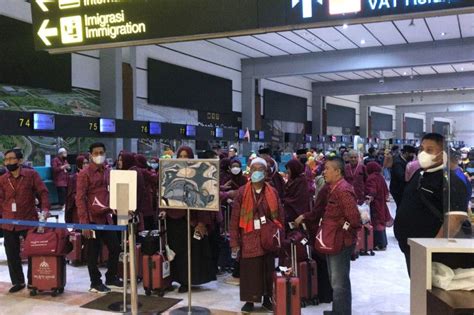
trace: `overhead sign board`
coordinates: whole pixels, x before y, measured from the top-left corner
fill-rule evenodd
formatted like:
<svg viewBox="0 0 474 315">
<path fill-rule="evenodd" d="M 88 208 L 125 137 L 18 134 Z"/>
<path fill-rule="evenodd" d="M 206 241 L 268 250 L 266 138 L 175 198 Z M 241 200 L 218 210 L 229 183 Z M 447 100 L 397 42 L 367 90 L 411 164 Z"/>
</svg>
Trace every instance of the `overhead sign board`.
<svg viewBox="0 0 474 315">
<path fill-rule="evenodd" d="M 343 22 L 378 21 L 400 15 L 414 16 L 431 12 L 435 14 L 450 14 L 463 11 L 474 12 L 474 1 L 470 0 L 178 0 L 32 0 L 33 27 L 36 49 L 60 52 L 158 43 L 278 31 L 337 24 Z"/>
</svg>

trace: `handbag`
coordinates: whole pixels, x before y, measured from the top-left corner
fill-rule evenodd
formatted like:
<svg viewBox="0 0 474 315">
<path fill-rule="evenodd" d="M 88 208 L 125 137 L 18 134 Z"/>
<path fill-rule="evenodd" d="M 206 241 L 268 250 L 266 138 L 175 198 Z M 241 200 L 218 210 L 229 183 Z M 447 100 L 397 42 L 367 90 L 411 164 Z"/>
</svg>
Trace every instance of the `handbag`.
<svg viewBox="0 0 474 315">
<path fill-rule="evenodd" d="M 344 239 L 344 235 L 345 231 L 343 228 L 343 224 L 341 221 L 337 221 L 337 222 L 333 220 L 323 219 L 320 224 L 315 239 L 315 250 L 321 254 L 325 254 L 332 255 L 340 253 L 343 249 L 345 244 Z"/>
<path fill-rule="evenodd" d="M 276 253 L 280 250 L 282 245 L 282 241 L 281 241 L 284 237 L 284 232 L 281 225 L 278 221 L 274 221 L 266 217 L 266 222 L 261 224 L 260 235 L 260 239 L 261 245 L 265 252 L 272 253 Z M 259 214 L 261 218 L 265 216 L 259 208 Z"/>
<path fill-rule="evenodd" d="M 29 257 L 34 256 L 60 256 L 67 255 L 72 249 L 72 245 L 69 241 L 69 231 L 62 229 L 58 229 L 44 228 L 44 232 L 38 232 L 38 229 L 30 230 L 27 235 L 25 240 L 24 247 L 24 254 Z"/>
</svg>

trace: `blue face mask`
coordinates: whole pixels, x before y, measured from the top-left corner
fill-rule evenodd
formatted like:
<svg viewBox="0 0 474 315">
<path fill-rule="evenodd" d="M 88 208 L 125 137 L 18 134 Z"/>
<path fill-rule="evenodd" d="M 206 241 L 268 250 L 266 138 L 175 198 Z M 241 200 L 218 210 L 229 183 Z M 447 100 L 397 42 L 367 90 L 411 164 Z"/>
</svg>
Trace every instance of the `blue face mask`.
<svg viewBox="0 0 474 315">
<path fill-rule="evenodd" d="M 254 171 L 251 176 L 251 182 L 253 183 L 257 183 L 263 181 L 265 178 L 265 173 L 262 171 Z"/>
</svg>

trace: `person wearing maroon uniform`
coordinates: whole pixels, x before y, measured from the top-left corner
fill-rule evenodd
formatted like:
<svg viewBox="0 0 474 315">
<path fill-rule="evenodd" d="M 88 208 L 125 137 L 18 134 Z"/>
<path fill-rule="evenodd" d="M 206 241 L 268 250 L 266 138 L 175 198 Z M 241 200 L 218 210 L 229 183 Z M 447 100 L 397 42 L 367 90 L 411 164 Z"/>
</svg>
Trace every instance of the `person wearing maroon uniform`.
<svg viewBox="0 0 474 315">
<path fill-rule="evenodd" d="M 359 156 L 357 152 L 352 149 L 349 153 L 349 163 L 345 167 L 345 180 L 353 186 L 357 201 L 359 205 L 363 204 L 365 200 L 365 184 L 367 177 L 366 166 L 359 161 Z"/>
<path fill-rule="evenodd" d="M 92 162 L 88 167 L 78 174 L 76 198 L 76 203 L 78 210 L 79 220 L 81 224 L 113 224 L 112 215 L 112 211 L 109 207 L 109 193 L 110 171 L 105 165 L 105 145 L 101 143 L 95 143 L 90 146 L 89 150 Z M 117 276 L 120 247 L 119 240 L 116 233 L 112 231 L 99 231 L 83 230 L 83 235 L 87 240 L 87 262 L 91 283 L 90 292 L 97 293 L 106 293 L 111 291 L 107 286 L 123 287 L 123 283 Z M 108 249 L 109 253 L 109 258 L 107 264 L 108 269 L 106 273 L 106 285 L 102 284 L 101 275 L 97 265 L 100 249 L 100 242 L 103 242 Z"/>
<path fill-rule="evenodd" d="M 307 183 L 307 180 L 304 173 L 305 167 L 299 160 L 293 159 L 286 164 L 286 168 L 288 173 L 288 181 L 285 185 L 285 196 L 283 201 L 285 216 L 285 222 L 292 222 L 300 215 L 309 211 L 311 199 Z"/>
<path fill-rule="evenodd" d="M 53 159 L 52 164 L 53 181 L 55 186 L 57 190 L 58 198 L 58 203 L 61 208 L 64 207 L 67 193 L 67 186 L 69 177 L 68 172 L 72 169 L 67 160 L 67 150 L 64 148 L 60 148 L 58 151 L 58 155 Z"/>
<path fill-rule="evenodd" d="M 154 206 L 153 197 L 155 192 L 156 197 L 156 188 L 158 184 L 158 177 L 157 173 L 150 169 L 148 166 L 147 160 L 145 156 L 138 153 L 135 157 L 135 161 L 137 169 L 142 173 L 144 186 L 143 193 L 143 199 L 141 211 L 143 215 L 144 227 L 145 230 L 152 230 L 157 228 L 155 211 Z"/>
<path fill-rule="evenodd" d="M 3 219 L 8 219 L 38 221 L 38 215 L 35 204 L 35 196 L 38 195 L 41 202 L 41 209 L 47 218 L 50 207 L 48 200 L 48 191 L 37 172 L 31 169 L 26 169 L 19 165 L 20 159 L 15 150 L 10 150 L 5 153 L 4 163 L 8 172 L 0 177 L 0 209 Z M 25 288 L 25 282 L 20 255 L 20 236 L 25 238 L 29 228 L 25 226 L 3 224 L 4 242 L 8 265 L 12 286 L 9 292 L 14 293 L 19 291 Z M 29 263 L 28 268 L 28 284 L 31 284 L 31 268 Z"/>
<path fill-rule="evenodd" d="M 66 201 L 65 210 L 65 223 L 79 223 L 79 220 L 76 203 L 75 201 L 77 189 L 77 176 L 80 171 L 84 168 L 86 168 L 89 163 L 88 158 L 80 154 L 76 159 L 76 172 L 70 175 L 68 180 Z"/>
</svg>

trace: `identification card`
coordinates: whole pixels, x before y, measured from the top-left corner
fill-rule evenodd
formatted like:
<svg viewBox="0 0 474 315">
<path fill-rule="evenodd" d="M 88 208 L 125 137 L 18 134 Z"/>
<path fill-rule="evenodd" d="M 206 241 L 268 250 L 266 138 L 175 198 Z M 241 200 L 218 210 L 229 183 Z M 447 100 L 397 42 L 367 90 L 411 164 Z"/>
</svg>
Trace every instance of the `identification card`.
<svg viewBox="0 0 474 315">
<path fill-rule="evenodd" d="M 349 229 L 350 225 L 350 223 L 346 221 L 343 226 L 343 229 L 347 231 Z"/>
<path fill-rule="evenodd" d="M 17 206 L 16 202 L 13 202 L 11 206 L 11 211 L 13 212 L 17 212 Z"/>
<path fill-rule="evenodd" d="M 257 230 L 261 229 L 261 224 L 259 219 L 255 219 L 257 220 L 254 220 L 254 229 Z"/>
<path fill-rule="evenodd" d="M 263 215 L 260 219 L 261 224 L 266 224 L 266 217 L 264 216 Z"/>
</svg>

